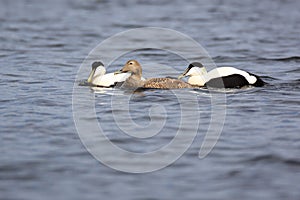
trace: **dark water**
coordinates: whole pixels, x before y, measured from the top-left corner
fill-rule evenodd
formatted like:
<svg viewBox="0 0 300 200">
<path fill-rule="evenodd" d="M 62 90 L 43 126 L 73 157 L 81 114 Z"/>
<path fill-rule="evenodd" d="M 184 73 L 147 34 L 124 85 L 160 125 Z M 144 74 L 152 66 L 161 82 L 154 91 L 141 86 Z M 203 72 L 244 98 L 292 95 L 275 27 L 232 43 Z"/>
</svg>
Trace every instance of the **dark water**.
<svg viewBox="0 0 300 200">
<path fill-rule="evenodd" d="M 2 0 L 0 8 L 0 64 L 1 84 L 0 107 L 1 152 L 0 161 L 0 199 L 183 199 L 300 199 L 299 181 L 300 177 L 300 101 L 300 38 L 299 34 L 300 26 L 299 1 L 288 0 L 244 1 L 179 1 L 164 0 L 155 2 L 143 1 L 80 1 L 9 1 Z M 194 93 L 184 90 L 184 103 L 189 104 L 189 99 L 196 96 L 199 102 L 200 124 L 199 132 L 192 145 L 183 156 L 170 166 L 155 172 L 144 174 L 129 174 L 116 171 L 105 166 L 93 158 L 86 150 L 79 139 L 73 119 L 72 104 L 72 95 L 75 78 L 83 60 L 96 45 L 105 39 L 121 31 L 146 26 L 154 26 L 174 29 L 190 36 L 202 45 L 210 54 L 218 66 L 229 65 L 253 72 L 262 76 L 270 84 L 263 88 L 254 88 L 241 91 L 231 91 L 226 93 L 226 119 L 220 139 L 211 153 L 205 159 L 198 159 L 198 154 L 210 117 L 210 97 L 208 92 L 198 91 Z M 109 105 L 112 94 L 96 92 L 95 104 L 98 120 L 112 141 L 124 149 L 139 152 L 153 151 L 169 142 L 176 132 L 180 119 L 179 104 L 171 91 L 149 91 L 130 97 L 132 118 L 143 127 L 149 123 L 149 108 L 153 103 L 163 105 L 168 114 L 166 125 L 152 140 L 144 140 L 132 139 L 121 132 L 111 120 L 112 109 Z M 184 71 L 183 62 L 160 55 L 159 51 L 143 52 L 137 57 L 143 64 L 152 60 Z M 87 93 L 87 99 L 94 95 L 88 87 L 81 87 L 81 93 Z M 115 70 L 125 61 L 121 59 L 110 69 Z M 131 95 L 118 90 L 115 94 L 125 97 Z M 156 76 L 175 75 L 164 72 L 156 72 Z M 122 117 L 125 110 L 116 110 L 117 114 Z M 147 77 L 154 75 L 145 69 Z M 118 160 L 127 164 L 129 160 Z"/>
</svg>

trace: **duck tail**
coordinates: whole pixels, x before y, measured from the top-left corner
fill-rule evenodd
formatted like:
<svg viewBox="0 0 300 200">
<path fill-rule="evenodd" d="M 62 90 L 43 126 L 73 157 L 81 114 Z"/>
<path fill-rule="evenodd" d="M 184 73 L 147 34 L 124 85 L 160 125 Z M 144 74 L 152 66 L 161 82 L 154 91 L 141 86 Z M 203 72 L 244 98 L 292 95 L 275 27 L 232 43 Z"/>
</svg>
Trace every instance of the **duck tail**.
<svg viewBox="0 0 300 200">
<path fill-rule="evenodd" d="M 254 74 L 249 73 L 251 74 L 249 75 L 255 76 L 257 80 L 253 85 L 253 86 L 258 87 L 262 87 L 267 84 L 267 83 L 262 80 L 262 78 Z"/>
</svg>

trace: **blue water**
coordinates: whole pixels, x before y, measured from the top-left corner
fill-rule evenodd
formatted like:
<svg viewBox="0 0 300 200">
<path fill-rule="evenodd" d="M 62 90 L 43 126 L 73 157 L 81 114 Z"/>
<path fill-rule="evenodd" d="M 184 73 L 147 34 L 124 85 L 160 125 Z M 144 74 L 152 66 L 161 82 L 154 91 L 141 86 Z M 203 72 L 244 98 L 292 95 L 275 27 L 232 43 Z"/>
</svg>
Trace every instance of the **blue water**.
<svg viewBox="0 0 300 200">
<path fill-rule="evenodd" d="M 300 38 L 299 34 L 300 26 L 299 2 L 290 0 L 267 0 L 258 2 L 233 0 L 225 1 L 217 0 L 191 1 L 167 0 L 154 2 L 142 1 L 105 1 L 97 0 L 83 1 L 79 0 L 45 1 L 9 1 L 2 0 L 0 8 L 0 67 L 0 112 L 1 147 L 0 166 L 0 199 L 7 199 L 198 199 L 300 199 L 299 181 L 300 177 L 300 106 L 299 102 L 300 92 Z M 226 117 L 222 133 L 216 145 L 210 154 L 202 160 L 197 157 L 211 118 L 210 93 L 206 91 L 182 91 L 184 104 L 189 104 L 192 98 L 196 97 L 199 104 L 195 118 L 199 120 L 199 131 L 190 148 L 172 165 L 154 172 L 142 174 L 123 173 L 110 168 L 95 159 L 85 148 L 78 136 L 73 118 L 72 101 L 73 87 L 81 64 L 92 49 L 105 39 L 122 31 L 149 26 L 169 28 L 183 33 L 193 38 L 205 48 L 218 66 L 230 65 L 260 75 L 269 84 L 265 87 L 226 92 Z M 95 109 L 99 123 L 110 139 L 122 148 L 136 152 L 149 152 L 164 146 L 174 137 L 180 121 L 180 104 L 171 91 L 147 91 L 141 94 L 128 94 L 123 91 L 95 92 L 88 87 L 79 87 L 78 92 L 86 95 L 87 99 L 95 97 Z M 149 140 L 132 138 L 116 127 L 112 117 L 114 111 L 121 119 L 125 119 L 128 113 L 120 107 L 116 110 L 110 106 L 111 98 L 115 95 L 130 97 L 130 113 L 134 121 L 141 126 L 149 125 L 149 108 L 153 105 L 161 105 L 167 113 L 166 123 L 160 133 Z M 186 63 L 169 54 L 154 50 L 138 52 L 131 54 L 143 64 L 153 61 L 184 71 Z M 175 76 L 177 73 L 144 68 L 145 76 Z M 118 70 L 126 59 L 130 59 L 130 54 L 116 61 L 108 71 Z M 187 112 L 191 123 L 185 127 L 188 133 L 193 124 L 193 116 Z M 122 159 L 116 161 L 130 166 L 130 160 Z M 87 72 L 78 76 L 88 76 Z M 82 118 L 88 122 L 90 118 Z M 133 41 L 126 41 L 125 45 Z"/>
</svg>

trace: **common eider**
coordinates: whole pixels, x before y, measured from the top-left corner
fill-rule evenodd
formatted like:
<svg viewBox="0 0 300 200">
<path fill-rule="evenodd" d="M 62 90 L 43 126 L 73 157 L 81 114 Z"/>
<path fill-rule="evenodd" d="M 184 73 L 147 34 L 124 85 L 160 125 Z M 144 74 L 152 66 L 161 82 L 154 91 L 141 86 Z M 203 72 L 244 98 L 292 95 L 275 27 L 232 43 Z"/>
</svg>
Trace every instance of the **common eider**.
<svg viewBox="0 0 300 200">
<path fill-rule="evenodd" d="M 177 79 L 171 78 L 152 78 L 144 80 L 141 79 L 142 75 L 142 68 L 138 61 L 134 60 L 129 60 L 120 71 L 115 72 L 116 75 L 130 72 L 131 74 L 122 85 L 121 87 L 124 88 L 142 88 L 163 89 L 170 89 L 189 88 L 193 88 L 193 86 L 183 81 Z"/>
<path fill-rule="evenodd" d="M 202 86 L 220 88 L 240 88 L 246 86 L 250 86 L 260 87 L 264 86 L 265 82 L 258 76 L 254 74 L 232 67 L 220 67 L 207 72 L 205 68 L 201 63 L 197 62 L 192 62 L 188 67 L 178 78 L 179 79 L 184 77 L 189 76 L 188 82 L 189 84 L 202 87 Z"/>
<path fill-rule="evenodd" d="M 112 87 L 116 85 L 116 84 L 120 82 L 124 82 L 130 75 L 130 73 L 117 74 L 111 73 L 106 74 L 105 75 L 106 71 L 102 62 L 97 61 L 92 64 L 92 70 L 87 80 L 87 82 L 93 85 L 101 87 Z"/>
</svg>

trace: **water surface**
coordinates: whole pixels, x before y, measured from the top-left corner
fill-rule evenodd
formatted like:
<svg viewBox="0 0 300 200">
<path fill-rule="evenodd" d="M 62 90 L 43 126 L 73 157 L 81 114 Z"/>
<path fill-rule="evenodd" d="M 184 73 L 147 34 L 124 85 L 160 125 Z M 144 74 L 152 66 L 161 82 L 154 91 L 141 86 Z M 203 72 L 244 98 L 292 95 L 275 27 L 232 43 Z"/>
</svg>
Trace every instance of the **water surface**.
<svg viewBox="0 0 300 200">
<path fill-rule="evenodd" d="M 233 0 L 227 1 L 174 1 L 166 0 L 157 2 L 139 1 L 80 1 L 8 1 L 2 0 L 0 10 L 0 37 L 1 41 L 0 54 L 0 83 L 1 89 L 0 102 L 1 120 L 0 195 L 4 199 L 195 199 L 299 199 L 300 159 L 300 140 L 299 131 L 300 117 L 299 95 L 300 73 L 299 2 L 290 0 L 263 1 L 254 3 L 250 0 L 242 1 Z M 269 86 L 226 93 L 226 119 L 220 139 L 211 153 L 203 160 L 198 159 L 198 153 L 210 120 L 210 94 L 202 90 L 195 93 L 184 91 L 186 105 L 196 95 L 199 105 L 199 132 L 193 143 L 186 153 L 172 165 L 156 172 L 145 174 L 127 174 L 110 169 L 97 161 L 86 151 L 77 134 L 73 120 L 72 103 L 72 93 L 75 79 L 81 63 L 91 50 L 104 39 L 122 31 L 145 26 L 154 26 L 174 29 L 192 37 L 205 48 L 218 66 L 229 65 L 261 75 Z M 109 104 L 113 93 L 95 93 L 87 87 L 81 87 L 81 93 L 89 93 L 88 97 L 95 95 L 95 107 L 99 122 L 111 140 L 124 149 L 139 152 L 151 151 L 159 148 L 167 143 L 174 137 L 180 117 L 179 104 L 172 91 L 150 91 L 131 97 L 131 114 L 136 123 L 142 126 L 147 126 L 149 122 L 149 106 L 158 104 L 164 107 L 168 114 L 166 125 L 159 134 L 149 140 L 132 139 L 117 128 L 112 120 L 112 110 Z M 138 52 L 138 58 L 141 63 L 155 62 L 183 70 L 186 63 L 172 55 L 165 55 L 159 51 Z M 169 73 L 145 68 L 145 77 L 175 75 L 175 72 Z M 128 57 L 124 56 L 110 67 L 111 71 L 119 69 Z M 125 116 L 124 110 L 116 110 L 121 118 Z M 122 90 L 117 94 L 126 96 Z M 128 159 L 119 161 L 128 164 Z M 87 76 L 87 72 L 81 76 Z"/>
</svg>

